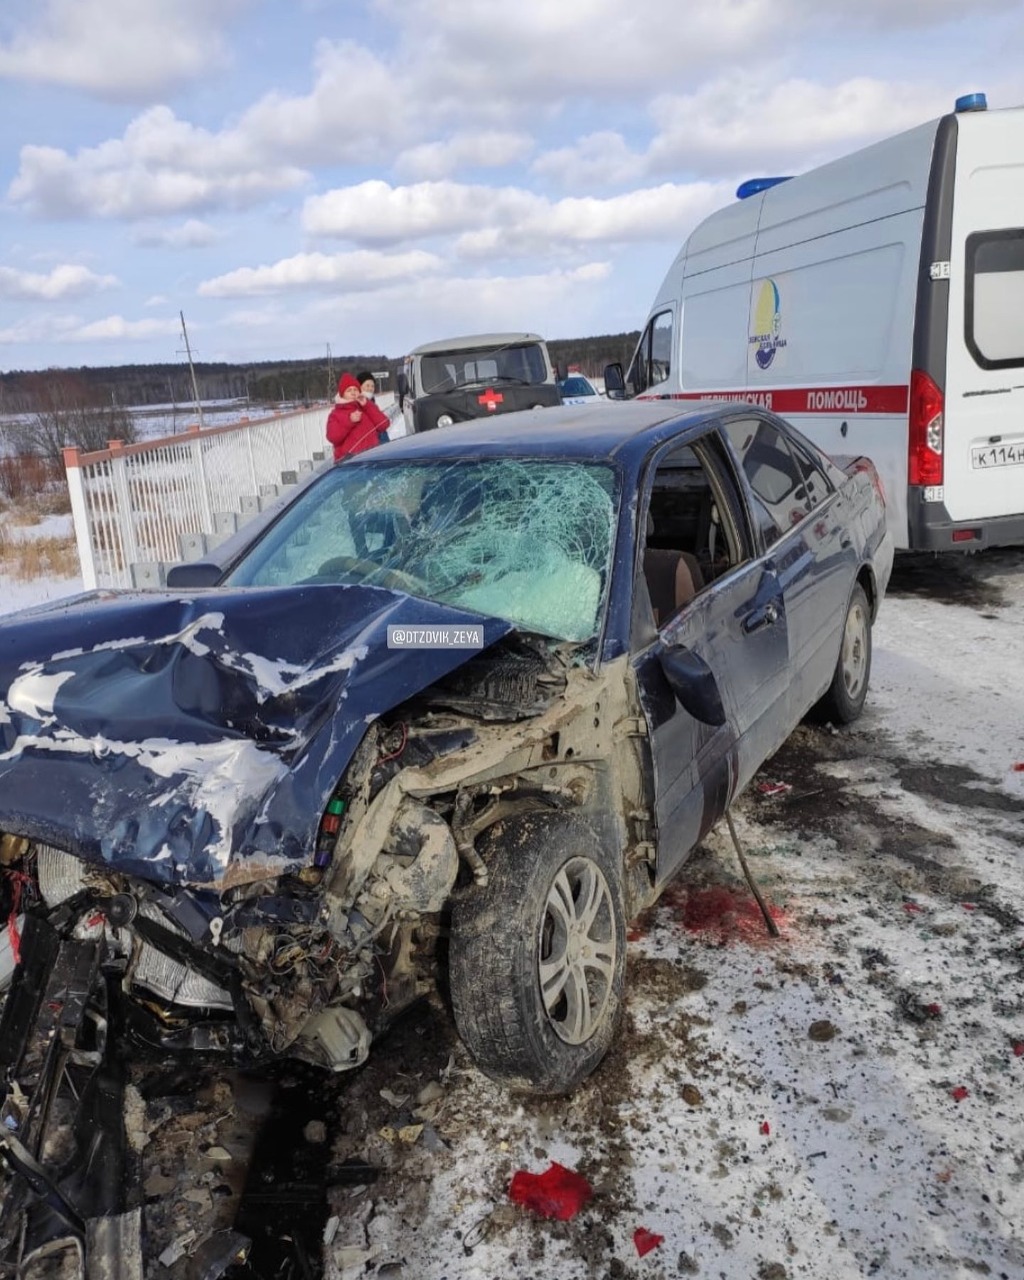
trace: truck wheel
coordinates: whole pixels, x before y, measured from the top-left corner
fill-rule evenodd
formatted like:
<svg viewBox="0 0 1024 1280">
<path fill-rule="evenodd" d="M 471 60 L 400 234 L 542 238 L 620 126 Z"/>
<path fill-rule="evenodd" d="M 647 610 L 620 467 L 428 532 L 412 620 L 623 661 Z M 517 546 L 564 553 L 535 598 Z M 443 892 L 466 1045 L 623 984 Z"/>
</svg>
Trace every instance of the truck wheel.
<svg viewBox="0 0 1024 1280">
<path fill-rule="evenodd" d="M 863 587 L 858 583 L 853 588 L 847 610 L 841 641 L 840 651 L 830 688 L 815 708 L 816 717 L 844 724 L 852 723 L 861 714 L 868 690 L 872 653 L 870 608 Z"/>
<path fill-rule="evenodd" d="M 518 1090 L 542 1094 L 566 1094 L 595 1069 L 613 1040 L 621 1005 L 625 957 L 625 922 L 620 867 L 585 824 L 537 814 L 499 824 L 480 839 L 489 874 L 488 886 L 474 885 L 454 906 L 449 956 L 451 996 L 456 1025 L 475 1062 L 487 1075 Z"/>
</svg>

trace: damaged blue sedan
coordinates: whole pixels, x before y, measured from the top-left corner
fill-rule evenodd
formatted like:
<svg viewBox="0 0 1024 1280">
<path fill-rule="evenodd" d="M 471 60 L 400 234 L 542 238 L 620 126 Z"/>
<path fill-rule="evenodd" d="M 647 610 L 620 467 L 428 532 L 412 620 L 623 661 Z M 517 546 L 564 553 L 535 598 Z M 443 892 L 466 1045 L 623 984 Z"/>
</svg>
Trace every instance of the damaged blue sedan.
<svg viewBox="0 0 1024 1280">
<path fill-rule="evenodd" d="M 148 1050 L 216 1052 L 244 1064 L 292 1056 L 338 1072 L 360 1066 L 386 1022 L 442 979 L 459 1033 L 482 1070 L 518 1089 L 564 1093 L 592 1072 L 611 1043 L 623 994 L 626 921 L 649 905 L 758 769 L 813 707 L 842 723 L 860 714 L 870 680 L 871 630 L 893 563 L 880 485 L 870 461 L 827 458 L 776 416 L 752 406 L 649 403 L 597 407 L 584 433 L 553 410 L 406 438 L 331 468 L 303 489 L 268 525 L 213 563 L 178 566 L 165 591 L 96 592 L 13 616 L 0 627 L 0 864 L 9 941 L 0 955 L 0 987 L 7 990 L 0 1040 L 7 1094 L 0 1147 L 26 1189 L 79 1223 L 114 1212 L 103 1199 L 74 1203 L 32 1154 L 71 1060 L 82 1099 L 87 1076 L 137 1044 Z M 44 1033 L 64 1048 L 47 1059 L 31 1049 Z"/>
</svg>

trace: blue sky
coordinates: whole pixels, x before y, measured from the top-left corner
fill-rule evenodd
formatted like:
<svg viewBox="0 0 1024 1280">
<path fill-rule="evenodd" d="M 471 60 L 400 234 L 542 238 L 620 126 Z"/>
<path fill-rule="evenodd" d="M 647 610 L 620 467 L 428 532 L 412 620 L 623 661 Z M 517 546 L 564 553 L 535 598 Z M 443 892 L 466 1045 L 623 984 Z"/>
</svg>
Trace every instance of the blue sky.
<svg viewBox="0 0 1024 1280">
<path fill-rule="evenodd" d="M 530 329 L 554 339 L 637 328 L 678 246 L 699 219 L 733 198 L 737 182 L 752 176 L 795 172 L 946 112 L 962 92 L 985 91 L 991 108 L 1024 104 L 1024 4 L 1014 0 L 614 0 L 7 0 L 0 9 L 0 189 L 0 370 L 179 360 L 183 311 L 196 359 L 240 361 L 360 352 L 398 356 L 420 342 L 476 331 Z"/>
</svg>

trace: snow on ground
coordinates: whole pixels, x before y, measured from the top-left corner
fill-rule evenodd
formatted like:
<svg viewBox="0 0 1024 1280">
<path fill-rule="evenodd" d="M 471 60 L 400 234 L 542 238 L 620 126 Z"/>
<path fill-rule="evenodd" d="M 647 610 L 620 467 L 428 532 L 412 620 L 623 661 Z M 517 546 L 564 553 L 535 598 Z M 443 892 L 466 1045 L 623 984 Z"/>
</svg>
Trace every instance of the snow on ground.
<svg viewBox="0 0 1024 1280">
<path fill-rule="evenodd" d="M 474 1070 L 439 1000 L 404 1017 L 356 1074 L 304 1084 L 301 1071 L 284 1080 L 312 1106 L 276 1142 L 309 1181 L 326 1184 L 327 1245 L 324 1266 L 330 1280 L 366 1275 L 424 1280 L 700 1276 L 728 1280 L 860 1280 L 963 1280 L 1024 1277 L 1024 864 L 1024 554 L 1013 550 L 954 561 L 902 561 L 877 623 L 870 706 L 854 728 L 802 725 L 735 807 L 739 839 L 782 933 L 769 938 L 724 829 L 714 832 L 655 908 L 632 927 L 627 1008 L 615 1046 L 594 1076 L 569 1099 L 511 1096 Z M 147 1099 L 147 1255 L 230 1221 L 247 1157 L 267 1106 L 260 1082 L 194 1071 L 175 1076 Z M 508 1187 L 515 1170 L 544 1171 L 552 1160 L 579 1171 L 593 1187 L 593 1199 L 570 1221 L 544 1220 L 509 1202 Z M 172 1280 L 191 1274 L 184 1258 L 146 1271 Z M 641 1258 L 633 1233 L 642 1228 L 663 1239 Z"/>
</svg>

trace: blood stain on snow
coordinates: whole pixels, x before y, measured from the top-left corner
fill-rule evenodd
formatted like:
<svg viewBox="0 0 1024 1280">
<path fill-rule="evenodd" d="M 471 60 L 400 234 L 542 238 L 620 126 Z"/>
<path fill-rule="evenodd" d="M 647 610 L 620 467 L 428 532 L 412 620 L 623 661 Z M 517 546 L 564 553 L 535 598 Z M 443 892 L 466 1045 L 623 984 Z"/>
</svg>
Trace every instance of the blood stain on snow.
<svg viewBox="0 0 1024 1280">
<path fill-rule="evenodd" d="M 723 944 L 738 941 L 749 943 L 765 943 L 773 941 L 756 900 L 749 894 L 721 886 L 699 889 L 685 889 L 665 894 L 663 901 L 673 912 L 687 930 Z M 786 923 L 785 912 L 770 905 L 768 909 L 772 919 L 781 927 Z"/>
</svg>

